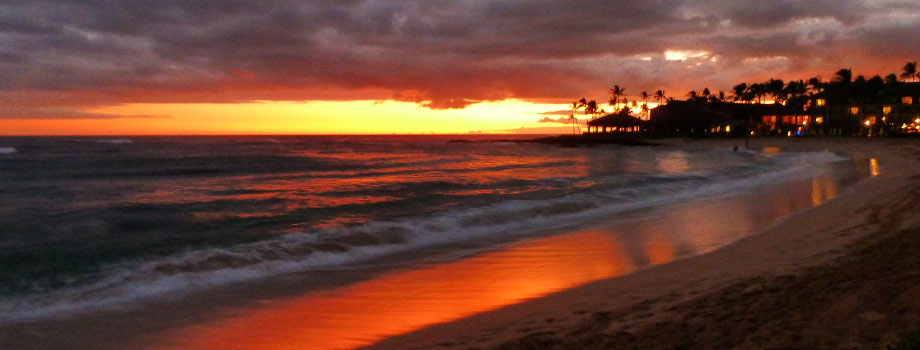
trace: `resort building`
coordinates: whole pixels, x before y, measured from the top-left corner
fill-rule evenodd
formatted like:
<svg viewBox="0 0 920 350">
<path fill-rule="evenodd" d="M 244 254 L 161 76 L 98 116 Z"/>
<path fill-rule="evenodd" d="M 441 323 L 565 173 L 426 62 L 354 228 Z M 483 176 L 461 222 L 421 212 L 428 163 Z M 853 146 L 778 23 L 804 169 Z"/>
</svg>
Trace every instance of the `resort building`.
<svg viewBox="0 0 920 350">
<path fill-rule="evenodd" d="M 609 114 L 599 118 L 591 120 L 587 122 L 588 128 L 588 133 L 634 133 L 647 131 L 647 122 L 635 117 L 629 115 L 628 109 L 623 109 L 621 112 Z"/>
<path fill-rule="evenodd" d="M 920 83 L 902 83 L 890 88 L 870 94 L 850 86 L 830 88 L 812 95 L 793 97 L 780 104 L 743 103 L 702 101 L 670 101 L 651 110 L 648 122 L 633 117 L 617 115 L 608 115 L 589 122 L 589 133 L 620 132 L 642 132 L 654 135 L 677 135 L 700 136 L 730 135 L 797 136 L 813 135 L 844 136 L 879 136 L 920 133 Z"/>
</svg>

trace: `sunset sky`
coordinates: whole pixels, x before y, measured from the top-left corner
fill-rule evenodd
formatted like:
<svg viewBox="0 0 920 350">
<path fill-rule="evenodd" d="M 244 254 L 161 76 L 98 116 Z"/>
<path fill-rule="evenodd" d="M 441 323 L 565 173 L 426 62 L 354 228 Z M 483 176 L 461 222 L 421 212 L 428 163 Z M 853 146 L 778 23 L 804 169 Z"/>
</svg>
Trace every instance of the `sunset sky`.
<svg viewBox="0 0 920 350">
<path fill-rule="evenodd" d="M 664 88 L 668 96 L 683 98 L 689 89 L 729 90 L 735 83 L 820 76 L 826 80 L 839 68 L 852 68 L 855 75 L 898 73 L 905 62 L 920 60 L 920 2 L 914 0 L 710 1 L 440 0 L 354 0 L 324 1 L 220 0 L 202 1 L 8 0 L 0 4 L 0 135 L 105 134 L 321 134 L 515 132 L 546 133 L 570 131 L 564 124 L 544 121 L 557 118 L 568 103 L 583 96 L 605 102 L 613 84 L 626 87 L 627 96 Z"/>
</svg>

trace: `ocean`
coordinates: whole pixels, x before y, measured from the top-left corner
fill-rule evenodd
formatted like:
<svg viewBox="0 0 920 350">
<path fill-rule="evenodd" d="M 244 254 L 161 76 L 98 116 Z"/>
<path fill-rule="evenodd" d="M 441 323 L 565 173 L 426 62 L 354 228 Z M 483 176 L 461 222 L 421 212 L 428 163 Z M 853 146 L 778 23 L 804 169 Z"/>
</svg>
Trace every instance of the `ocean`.
<svg viewBox="0 0 920 350">
<path fill-rule="evenodd" d="M 830 173 L 842 164 L 852 167 L 852 159 L 831 153 L 777 153 L 749 150 L 606 146 L 569 148 L 514 141 L 534 136 L 269 136 L 155 137 L 0 137 L 0 323 L 55 316 L 111 305 L 123 305 L 189 290 L 206 290 L 290 274 L 308 277 L 311 271 L 404 264 L 436 255 L 455 259 L 506 244 L 583 229 L 618 220 L 626 221 L 645 208 L 727 195 L 782 182 L 809 180 Z"/>
</svg>

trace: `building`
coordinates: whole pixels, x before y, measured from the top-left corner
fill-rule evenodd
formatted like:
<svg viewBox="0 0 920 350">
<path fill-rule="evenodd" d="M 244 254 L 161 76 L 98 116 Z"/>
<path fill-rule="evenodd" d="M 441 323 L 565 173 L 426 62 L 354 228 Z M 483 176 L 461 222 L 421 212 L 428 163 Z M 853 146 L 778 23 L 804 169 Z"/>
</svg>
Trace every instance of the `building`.
<svg viewBox="0 0 920 350">
<path fill-rule="evenodd" d="M 628 109 L 624 109 L 619 112 L 610 114 L 588 121 L 588 133 L 637 133 L 647 131 L 647 122 L 635 117 L 629 115 Z"/>
</svg>

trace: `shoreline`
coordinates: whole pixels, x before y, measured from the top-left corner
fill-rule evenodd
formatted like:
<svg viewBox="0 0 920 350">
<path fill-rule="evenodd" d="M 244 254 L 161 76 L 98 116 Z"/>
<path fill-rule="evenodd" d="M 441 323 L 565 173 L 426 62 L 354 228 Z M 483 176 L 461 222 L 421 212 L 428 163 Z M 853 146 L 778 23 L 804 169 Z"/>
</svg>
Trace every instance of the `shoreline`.
<svg viewBox="0 0 920 350">
<path fill-rule="evenodd" d="M 830 151 L 879 160 L 882 170 L 880 175 L 864 181 L 827 203 L 791 216 L 771 228 L 710 253 L 664 264 L 623 276 L 600 281 L 501 309 L 384 340 L 366 349 L 477 349 L 617 348 L 665 349 L 678 347 L 807 348 L 886 348 L 920 327 L 920 279 L 914 265 L 899 266 L 899 271 L 887 271 L 876 262 L 920 252 L 914 232 L 920 232 L 920 221 L 906 214 L 920 196 L 920 186 L 913 176 L 919 172 L 920 143 L 910 140 L 845 138 L 746 138 L 749 148 L 779 147 L 782 151 Z M 744 145 L 744 139 L 670 139 L 658 141 L 666 147 L 730 148 Z M 898 280 L 879 285 L 865 280 L 890 275 L 900 276 Z M 885 254 L 894 247 L 906 247 L 896 254 Z M 877 297 L 887 292 L 889 298 Z"/>
</svg>

